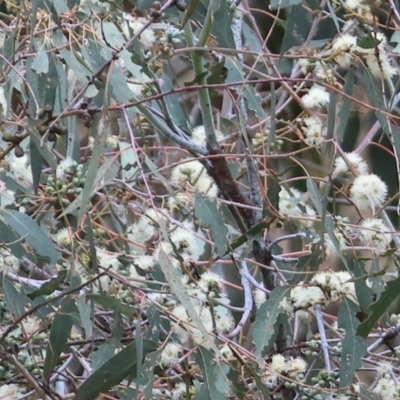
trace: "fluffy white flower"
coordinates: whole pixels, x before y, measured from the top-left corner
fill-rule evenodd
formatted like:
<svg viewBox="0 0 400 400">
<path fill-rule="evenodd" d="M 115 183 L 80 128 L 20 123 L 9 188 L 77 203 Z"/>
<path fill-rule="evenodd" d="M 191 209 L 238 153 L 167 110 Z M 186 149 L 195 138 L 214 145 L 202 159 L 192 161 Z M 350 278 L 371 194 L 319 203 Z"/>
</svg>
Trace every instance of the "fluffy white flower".
<svg viewBox="0 0 400 400">
<path fill-rule="evenodd" d="M 380 255 L 384 254 L 390 245 L 392 237 L 388 228 L 382 220 L 377 218 L 369 218 L 362 222 L 360 231 L 361 235 L 360 239 L 365 246 L 371 247 L 376 254 Z"/>
<path fill-rule="evenodd" d="M 290 296 L 291 302 L 295 310 L 296 309 L 305 309 L 318 304 L 323 304 L 326 302 L 326 298 L 323 292 L 319 287 L 315 286 L 304 286 L 300 284 L 291 290 Z"/>
<path fill-rule="evenodd" d="M 21 157 L 15 157 L 15 155 L 9 155 L 7 158 L 10 168 L 6 175 L 10 176 L 16 180 L 16 182 L 25 187 L 31 186 L 33 181 L 31 169 L 29 165 L 29 160 L 26 154 Z"/>
<path fill-rule="evenodd" d="M 131 92 L 135 98 L 139 99 L 143 97 L 143 90 L 145 86 L 153 82 L 153 80 L 145 74 L 141 73 L 142 74 L 135 78 L 130 78 L 127 80 L 127 84 Z"/>
<path fill-rule="evenodd" d="M 345 0 L 344 4 L 349 8 L 353 10 L 357 9 L 361 4 L 362 0 Z"/>
<path fill-rule="evenodd" d="M 340 283 L 339 278 L 332 272 L 319 272 L 311 279 L 310 283 L 315 285 L 319 287 L 325 291 L 335 291 L 339 289 Z"/>
<path fill-rule="evenodd" d="M 16 273 L 19 271 L 20 267 L 20 260 L 12 254 L 7 250 L 4 249 L 0 254 L 0 269 L 3 273 L 7 273 L 8 269 Z"/>
<path fill-rule="evenodd" d="M 281 354 L 274 354 L 271 361 L 270 368 L 271 371 L 278 374 L 281 374 L 286 371 L 286 368 L 287 366 L 285 357 Z"/>
<path fill-rule="evenodd" d="M 135 265 L 144 271 L 151 272 L 153 269 L 155 261 L 153 256 L 147 255 L 142 255 L 135 258 L 134 263 Z"/>
<path fill-rule="evenodd" d="M 308 73 L 311 64 L 309 60 L 304 58 L 305 59 L 301 59 L 300 58 L 299 63 L 300 70 L 304 76 L 305 75 Z"/>
<path fill-rule="evenodd" d="M 369 172 L 368 164 L 363 159 L 360 155 L 354 152 L 346 153 L 346 156 L 350 162 L 360 175 L 367 175 Z M 350 172 L 347 164 L 342 157 L 337 157 L 335 161 L 334 174 L 338 174 L 342 173 L 346 174 Z"/>
<path fill-rule="evenodd" d="M 326 106 L 329 102 L 329 94 L 325 89 L 325 88 L 319 85 L 315 84 L 309 89 L 309 90 L 307 94 L 306 94 L 302 97 L 302 101 L 305 107 L 310 108 L 316 108 Z"/>
<path fill-rule="evenodd" d="M 193 198 L 186 193 L 176 193 L 175 196 L 170 196 L 167 201 L 169 212 L 173 213 L 180 210 L 193 204 Z"/>
<path fill-rule="evenodd" d="M 215 290 L 216 289 L 221 288 L 222 282 L 222 277 L 216 273 L 209 271 L 207 271 L 202 274 L 198 283 L 198 285 L 203 291 L 207 293 L 211 290 Z"/>
<path fill-rule="evenodd" d="M 181 254 L 185 254 L 190 257 L 194 259 L 198 259 L 203 254 L 204 250 L 205 243 L 202 237 L 204 237 L 200 229 L 196 234 L 196 235 L 192 233 L 193 225 L 192 227 L 190 223 L 183 227 L 178 227 L 170 233 L 170 239 L 176 247 L 177 251 Z"/>
<path fill-rule="evenodd" d="M 235 324 L 235 322 L 230 310 L 220 305 L 214 308 L 214 315 L 216 326 L 217 331 L 221 333 L 225 333 L 228 332 L 234 328 Z"/>
<path fill-rule="evenodd" d="M 20 399 L 24 397 L 26 397 L 24 393 L 22 393 L 21 389 L 18 385 L 14 384 L 2 384 L 0 388 L 0 399 L 9 400 L 15 400 Z"/>
<path fill-rule="evenodd" d="M 297 378 L 297 375 L 305 373 L 307 369 L 307 365 L 306 361 L 302 358 L 301 357 L 297 357 L 295 358 L 291 358 L 287 360 L 287 364 L 286 369 L 289 376 L 293 378 Z"/>
<path fill-rule="evenodd" d="M 307 117 L 303 119 L 304 126 L 301 128 L 305 137 L 305 141 L 309 146 L 320 145 L 324 142 L 326 134 L 326 129 L 323 125 L 322 121 L 317 117 Z"/>
<path fill-rule="evenodd" d="M 344 295 L 350 299 L 357 301 L 356 293 L 355 288 L 355 283 L 350 281 L 353 277 L 351 275 L 348 271 L 339 271 L 334 273 L 339 280 L 340 282 L 341 283 L 337 292 Z"/>
<path fill-rule="evenodd" d="M 303 193 L 296 189 L 292 187 L 291 186 L 288 190 L 282 187 L 278 195 L 279 199 L 288 199 L 292 198 L 301 199 Z"/>
<path fill-rule="evenodd" d="M 55 236 L 55 238 L 57 245 L 67 247 L 71 245 L 72 241 L 72 237 L 70 232 L 68 228 L 62 228 L 64 229 L 60 229 Z"/>
<path fill-rule="evenodd" d="M 160 241 L 157 245 L 153 254 L 154 260 L 158 262 L 159 260 L 161 251 L 167 256 L 169 261 L 175 268 L 180 269 L 180 263 L 178 259 L 176 258 L 173 247 L 172 247 L 171 243 L 164 241 Z"/>
<path fill-rule="evenodd" d="M 182 164 L 177 166 L 172 169 L 171 174 L 171 181 L 174 183 L 178 183 L 182 185 L 188 183 L 191 185 L 201 193 L 209 195 L 211 197 L 216 197 L 218 192 L 217 186 L 215 184 L 213 180 L 207 173 L 203 165 L 199 161 L 195 160 L 190 160 Z"/>
<path fill-rule="evenodd" d="M 379 62 L 376 55 L 371 53 L 364 57 L 367 65 L 373 76 L 379 79 L 389 79 L 398 73 L 397 69 L 393 66 L 391 61 L 387 54 L 383 51 L 379 51 Z"/>
<path fill-rule="evenodd" d="M 263 303 L 267 300 L 266 295 L 266 293 L 262 290 L 258 288 L 256 288 L 253 293 L 254 297 L 254 301 L 257 309 L 259 309 Z"/>
<path fill-rule="evenodd" d="M 350 198 L 354 203 L 360 210 L 364 210 L 370 208 L 373 210 L 382 206 L 385 201 L 386 201 L 388 190 L 386 183 L 381 180 L 381 178 L 374 174 L 367 175 L 361 175 L 356 178 L 350 190 Z"/>
<path fill-rule="evenodd" d="M 161 357 L 160 364 L 167 367 L 170 367 L 178 363 L 179 359 L 179 354 L 182 350 L 182 346 L 176 343 L 171 342 L 166 345 L 161 354 Z"/>
<path fill-rule="evenodd" d="M 356 50 L 357 43 L 357 39 L 354 35 L 348 34 L 343 34 L 336 39 L 332 45 L 332 49 L 335 54 L 337 54 L 334 59 L 338 64 L 344 68 L 350 66 L 354 58 L 352 52 Z"/>
<path fill-rule="evenodd" d="M 337 256 L 339 255 L 334 243 L 331 237 L 328 233 L 324 233 L 324 240 L 325 252 L 326 256 Z M 333 232 L 335 236 L 339 243 L 339 247 L 340 251 L 344 251 L 347 247 L 347 241 L 345 237 L 341 232 L 336 229 Z"/>
<path fill-rule="evenodd" d="M 229 345 L 225 344 L 222 348 L 221 346 L 220 352 L 224 357 L 229 358 L 233 357 L 234 356 L 232 351 Z"/>
<path fill-rule="evenodd" d="M 72 172 L 72 167 L 73 167 L 75 163 L 73 159 L 69 157 L 67 157 L 63 160 L 61 160 L 57 166 L 56 171 L 56 175 L 57 179 L 61 181 L 65 181 L 67 174 Z"/>
<path fill-rule="evenodd" d="M 202 125 L 194 128 L 193 127 L 191 138 L 194 143 L 205 146 L 207 142 L 205 127 Z M 215 133 L 218 141 L 220 141 L 224 138 L 222 134 L 219 130 L 215 130 Z"/>
<path fill-rule="evenodd" d="M 4 118 L 7 116 L 8 110 L 8 105 L 5 94 L 5 90 L 4 90 L 3 86 L 0 86 L 0 117 Z"/>
<path fill-rule="evenodd" d="M 390 362 L 386 361 L 381 361 L 377 364 L 379 365 L 376 367 L 377 374 L 380 376 L 391 375 L 391 374 L 393 370 L 393 366 Z"/>
<path fill-rule="evenodd" d="M 127 227 L 127 236 L 128 240 L 138 244 L 146 244 L 155 235 L 156 231 L 155 224 L 154 220 L 147 215 L 142 215 L 137 222 Z"/>
<path fill-rule="evenodd" d="M 373 392 L 380 396 L 382 400 L 389 400 L 398 399 L 399 397 L 398 392 L 399 388 L 396 383 L 392 378 L 388 377 L 383 377 L 381 378 L 380 378 L 377 384 L 373 390 Z"/>
<path fill-rule="evenodd" d="M 109 252 L 99 247 L 95 247 L 96 253 L 97 262 L 102 268 L 107 269 L 111 267 L 111 269 L 115 270 L 119 268 L 120 264 L 119 260 L 118 259 L 118 255 Z"/>
<path fill-rule="evenodd" d="M 178 383 L 176 383 L 173 390 L 171 391 L 172 399 L 175 400 L 185 399 L 186 397 L 186 384 L 182 382 Z"/>
<path fill-rule="evenodd" d="M 133 35 L 142 30 L 144 26 L 148 21 L 143 18 L 136 18 L 129 14 L 124 12 L 123 17 L 125 21 L 122 25 L 122 29 L 127 39 L 131 38 L 131 34 L 129 28 L 132 30 Z M 155 43 L 157 39 L 153 29 L 152 30 L 151 26 L 145 29 L 139 36 L 139 40 L 145 47 L 149 48 Z"/>
</svg>

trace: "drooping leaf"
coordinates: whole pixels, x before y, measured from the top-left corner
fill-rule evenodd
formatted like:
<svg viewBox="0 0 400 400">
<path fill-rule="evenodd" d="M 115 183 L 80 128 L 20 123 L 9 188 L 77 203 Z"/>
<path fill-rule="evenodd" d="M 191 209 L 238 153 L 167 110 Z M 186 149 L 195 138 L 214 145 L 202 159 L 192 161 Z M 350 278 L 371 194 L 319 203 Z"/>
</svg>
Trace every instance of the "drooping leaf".
<svg viewBox="0 0 400 400">
<path fill-rule="evenodd" d="M 222 363 L 216 363 L 214 359 L 215 357 L 212 351 L 206 349 L 201 346 L 198 346 L 197 349 L 196 361 L 202 370 L 205 383 L 208 389 L 209 399 L 212 400 L 217 399 L 223 400 L 227 398 L 227 394 L 229 390 L 229 385 L 226 379 L 226 374 L 229 368 L 226 364 Z M 225 369 L 223 375 L 221 369 L 221 368 Z"/>
<path fill-rule="evenodd" d="M 5 209 L 3 211 L 3 217 L 5 221 L 12 229 L 15 232 L 33 248 L 39 255 L 49 258 L 51 263 L 55 264 L 61 257 L 59 253 L 55 250 L 55 245 L 37 224 L 31 217 L 18 211 Z"/>
<path fill-rule="evenodd" d="M 49 335 L 49 342 L 47 347 L 43 375 L 48 382 L 54 369 L 58 364 L 60 355 L 65 349 L 66 343 L 70 333 L 74 320 L 71 314 L 77 312 L 74 298 L 68 297 L 62 301 L 61 306 L 58 310 L 56 315 L 53 320 Z"/>
<path fill-rule="evenodd" d="M 271 339 L 278 328 L 276 323 L 280 314 L 283 313 L 279 303 L 290 293 L 290 287 L 285 286 L 281 286 L 274 289 L 270 294 L 267 301 L 263 303 L 257 311 L 253 334 L 253 341 L 255 345 L 255 355 L 261 366 L 262 360 L 262 355 L 272 347 Z"/>
<path fill-rule="evenodd" d="M 95 400 L 100 393 L 105 393 L 112 387 L 118 384 L 129 375 L 135 373 L 138 358 L 135 341 L 127 346 L 110 359 L 107 361 L 88 377 L 78 389 L 76 395 L 76 400 Z M 143 356 L 156 350 L 158 345 L 144 338 L 143 343 Z"/>
<path fill-rule="evenodd" d="M 115 298 L 106 295 L 88 294 L 87 297 L 88 299 L 93 301 L 101 305 L 107 309 L 112 309 L 117 311 L 129 317 L 133 316 L 133 309 L 129 306 L 125 304 L 121 303 L 121 301 Z"/>
<path fill-rule="evenodd" d="M 91 308 L 87 301 L 86 300 L 86 294 L 84 293 L 77 297 L 76 303 L 85 333 L 87 339 L 88 338 L 93 337 L 93 329 L 91 312 Z"/>
<path fill-rule="evenodd" d="M 103 344 L 95 351 L 91 353 L 90 358 L 92 362 L 91 366 L 95 372 L 96 371 L 114 356 L 117 348 L 119 347 L 120 343 L 114 339 Z"/>
<path fill-rule="evenodd" d="M 2 292 L 4 296 L 4 301 L 10 313 L 11 313 L 17 318 L 18 318 L 25 314 L 25 307 L 31 303 L 28 297 L 22 293 L 17 290 L 15 286 L 7 277 L 3 277 L 2 282 Z"/>
<path fill-rule="evenodd" d="M 349 119 L 351 107 L 352 102 L 350 98 L 346 96 L 342 96 L 342 104 L 338 114 L 339 120 L 340 118 L 340 123 L 337 129 L 336 134 L 339 139 L 343 140 L 344 135 L 347 124 Z M 354 71 L 350 70 L 346 75 L 345 82 L 343 90 L 348 96 L 352 96 L 353 92 L 354 82 Z"/>
<path fill-rule="evenodd" d="M 232 242 L 229 245 L 229 251 L 232 251 L 236 249 L 245 243 L 257 237 L 264 229 L 268 229 L 269 225 L 267 222 L 260 222 L 254 226 L 245 233 L 240 236 Z"/>
<path fill-rule="evenodd" d="M 28 294 L 28 297 L 32 300 L 39 296 L 45 295 L 49 295 L 53 293 L 58 289 L 60 284 L 64 282 L 67 274 L 67 270 L 62 270 L 58 273 L 57 277 L 51 279 L 50 281 L 43 284 L 40 289 L 38 289 Z"/>
<path fill-rule="evenodd" d="M 379 320 L 383 314 L 387 311 L 389 307 L 398 297 L 400 293 L 400 277 L 391 281 L 387 283 L 387 288 L 381 295 L 378 301 L 377 301 L 370 306 L 371 313 L 367 319 L 360 324 L 357 328 L 357 335 L 366 338 L 370 332 Z"/>
<path fill-rule="evenodd" d="M 365 352 L 366 348 L 364 340 L 359 336 L 357 336 L 356 332 L 359 325 L 359 321 L 354 315 L 360 310 L 353 302 L 345 297 L 340 304 L 338 316 L 338 326 L 346 331 L 345 337 L 342 341 L 342 349 L 340 365 L 340 387 L 347 387 L 353 382 L 355 373 L 362 364 L 362 358 Z"/>
<path fill-rule="evenodd" d="M 228 230 L 221 214 L 217 207 L 217 203 L 209 200 L 196 193 L 195 200 L 195 215 L 201 222 L 204 227 L 211 227 L 213 234 L 214 241 L 217 249 L 218 255 L 222 256 L 226 253 L 227 245 L 227 240 Z"/>
<path fill-rule="evenodd" d="M 320 191 L 312 179 L 307 175 L 307 186 L 308 192 L 313 203 L 317 211 L 321 216 L 321 222 L 324 226 L 328 234 L 334 245 L 335 249 L 343 264 L 347 267 L 347 261 L 340 247 L 340 244 L 334 232 L 335 228 L 334 222 L 331 216 L 326 215 L 326 197 L 322 196 Z"/>
<path fill-rule="evenodd" d="M 214 340 L 205 328 L 200 318 L 193 305 L 185 287 L 182 282 L 179 273 L 172 264 L 165 252 L 160 251 L 159 259 L 159 263 L 166 280 L 169 284 L 172 292 L 185 307 L 186 310 L 194 325 L 199 329 L 204 338 L 203 346 L 208 346 L 218 353 L 219 353 L 218 349 L 215 344 Z M 166 229 L 161 222 L 161 227 L 167 237 Z"/>
</svg>

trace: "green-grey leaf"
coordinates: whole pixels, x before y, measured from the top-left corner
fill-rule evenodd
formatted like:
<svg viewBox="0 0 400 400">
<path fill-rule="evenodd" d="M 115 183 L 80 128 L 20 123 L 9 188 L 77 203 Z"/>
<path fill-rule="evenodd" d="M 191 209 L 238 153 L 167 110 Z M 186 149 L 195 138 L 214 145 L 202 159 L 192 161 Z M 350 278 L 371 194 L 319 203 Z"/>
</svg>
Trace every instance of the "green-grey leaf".
<svg viewBox="0 0 400 400">
<path fill-rule="evenodd" d="M 275 332 L 278 327 L 276 323 L 280 314 L 281 314 L 282 310 L 279 303 L 290 293 L 290 287 L 284 286 L 276 288 L 271 292 L 267 301 L 263 303 L 257 311 L 253 334 L 253 341 L 256 347 L 255 354 L 259 363 L 261 365 L 263 361 L 262 356 L 264 352 L 269 350 L 272 346 L 271 339 L 274 335 Z"/>
<path fill-rule="evenodd" d="M 67 270 L 61 270 L 56 277 L 45 283 L 39 289 L 35 290 L 27 295 L 31 300 L 32 300 L 39 296 L 45 295 L 49 295 L 53 293 L 58 289 L 59 289 L 59 285 L 65 280 L 67 274 Z"/>
<path fill-rule="evenodd" d="M 54 369 L 58 363 L 60 355 L 65 349 L 66 343 L 70 333 L 74 320 L 70 314 L 75 313 L 77 311 L 74 298 L 68 297 L 63 300 L 63 301 L 53 321 L 49 335 L 49 342 L 47 347 L 44 368 L 43 372 L 46 379 L 48 382 Z"/>
<path fill-rule="evenodd" d="M 223 218 L 217 207 L 217 203 L 209 200 L 196 193 L 195 198 L 195 217 L 202 221 L 202 226 L 211 227 L 215 243 L 219 256 L 223 256 L 226 252 L 227 246 L 227 240 L 228 230 L 226 226 Z"/>
<path fill-rule="evenodd" d="M 359 336 L 356 335 L 357 328 L 360 324 L 358 319 L 354 315 L 360 310 L 353 302 L 345 297 L 342 301 L 339 308 L 338 319 L 339 328 L 343 328 L 346 332 L 345 337 L 342 341 L 342 349 L 340 365 L 340 387 L 345 387 L 350 385 L 353 381 L 355 372 L 362 364 L 361 360 L 365 352 L 366 348 L 364 340 Z"/>
<path fill-rule="evenodd" d="M 133 309 L 127 305 L 121 303 L 121 301 L 115 298 L 109 296 L 103 295 L 89 294 L 88 293 L 87 298 L 99 304 L 108 309 L 113 309 L 129 317 L 133 316 Z"/>
<path fill-rule="evenodd" d="M 227 397 L 229 386 L 226 380 L 226 373 L 228 372 L 227 365 L 222 363 L 216 363 L 214 353 L 206 349 L 201 346 L 198 346 L 197 349 L 196 361 L 200 367 L 203 373 L 203 377 L 208 390 L 210 400 L 218 399 L 225 400 Z M 224 368 L 224 374 L 221 373 L 221 368 Z"/>
<path fill-rule="evenodd" d="M 381 295 L 378 301 L 377 301 L 370 306 L 371 313 L 370 316 L 357 327 L 357 335 L 366 338 L 371 330 L 376 326 L 376 324 L 381 317 L 389 308 L 393 301 L 397 299 L 400 293 L 399 291 L 400 285 L 400 277 L 387 283 L 387 288 Z"/>
<path fill-rule="evenodd" d="M 32 68 L 39 74 L 47 74 L 49 69 L 49 59 L 47 54 L 43 46 L 37 55 L 34 59 L 32 63 Z"/>
<path fill-rule="evenodd" d="M 100 393 L 105 393 L 112 387 L 118 384 L 128 376 L 135 373 L 138 358 L 135 341 L 127 346 L 106 362 L 87 378 L 82 384 L 77 391 L 75 399 L 78 400 L 95 400 Z M 157 348 L 156 344 L 144 338 L 143 343 L 143 356 L 156 350 Z"/>
<path fill-rule="evenodd" d="M 39 255 L 50 258 L 50 262 L 53 264 L 57 263 L 61 256 L 55 249 L 55 245 L 31 217 L 18 211 L 5 209 L 3 211 L 3 217 L 5 221 L 11 228 L 15 232 L 29 244 Z"/>
<path fill-rule="evenodd" d="M 6 305 L 8 311 L 13 314 L 17 318 L 18 318 L 25 314 L 25 307 L 31 303 L 30 299 L 25 295 L 17 290 L 14 284 L 5 276 L 2 281 L 2 291 L 4 295 L 4 301 Z"/>
</svg>

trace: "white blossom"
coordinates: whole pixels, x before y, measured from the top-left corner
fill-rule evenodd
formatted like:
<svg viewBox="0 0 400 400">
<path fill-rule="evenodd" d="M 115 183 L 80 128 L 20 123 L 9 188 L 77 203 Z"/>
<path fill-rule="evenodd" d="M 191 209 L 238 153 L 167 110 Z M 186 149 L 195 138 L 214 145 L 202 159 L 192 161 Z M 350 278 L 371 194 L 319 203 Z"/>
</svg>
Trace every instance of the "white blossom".
<svg viewBox="0 0 400 400">
<path fill-rule="evenodd" d="M 354 152 L 346 153 L 346 156 L 356 171 L 361 175 L 367 175 L 369 172 L 368 164 L 365 161 L 360 155 Z M 339 174 L 341 173 L 346 174 L 350 172 L 347 164 L 342 157 L 337 157 L 335 161 L 334 174 Z"/>
<path fill-rule="evenodd" d="M 306 117 L 301 121 L 305 124 L 301 128 L 305 136 L 305 141 L 309 146 L 320 145 L 325 141 L 326 132 L 326 128 L 318 117 Z"/>
<path fill-rule="evenodd" d="M 353 53 L 356 49 L 357 43 L 357 39 L 354 35 L 348 34 L 343 34 L 338 37 L 334 42 L 332 46 L 332 49 L 335 55 L 335 60 L 341 67 L 345 68 L 350 66 L 354 58 Z"/>
<path fill-rule="evenodd" d="M 381 180 L 381 178 L 374 174 L 370 174 L 366 175 L 361 175 L 356 178 L 350 190 L 350 198 L 353 202 L 360 210 L 364 210 L 370 208 L 373 210 L 375 210 L 383 205 L 387 198 L 388 190 L 386 183 Z"/>
<path fill-rule="evenodd" d="M 302 101 L 305 107 L 310 108 L 317 108 L 325 106 L 329 103 L 329 94 L 325 89 L 325 88 L 319 85 L 315 84 L 309 89 L 309 90 L 307 94 L 306 94 L 302 97 Z"/>
<path fill-rule="evenodd" d="M 360 239 L 365 246 L 371 247 L 374 252 L 378 255 L 381 255 L 385 253 L 390 245 L 392 237 L 388 228 L 382 220 L 377 218 L 369 218 L 362 222 L 360 231 L 361 235 Z"/>
<path fill-rule="evenodd" d="M 55 238 L 57 245 L 67 247 L 71 245 L 72 241 L 72 235 L 69 230 L 68 228 L 62 228 L 56 233 Z"/>
<path fill-rule="evenodd" d="M 167 367 L 170 367 L 178 363 L 179 359 L 179 354 L 182 350 L 182 346 L 176 343 L 170 342 L 164 348 L 161 354 L 161 357 L 160 364 Z"/>
<path fill-rule="evenodd" d="M 56 175 L 57 179 L 64 182 L 68 173 L 72 173 L 72 167 L 74 166 L 75 162 L 72 158 L 68 157 L 67 157 L 63 160 L 61 160 L 57 166 L 56 171 Z"/>
<path fill-rule="evenodd" d="M 262 290 L 258 288 L 256 288 L 253 293 L 254 297 L 254 301 L 257 308 L 258 309 L 260 308 L 263 303 L 267 300 L 266 295 L 266 293 Z"/>
</svg>

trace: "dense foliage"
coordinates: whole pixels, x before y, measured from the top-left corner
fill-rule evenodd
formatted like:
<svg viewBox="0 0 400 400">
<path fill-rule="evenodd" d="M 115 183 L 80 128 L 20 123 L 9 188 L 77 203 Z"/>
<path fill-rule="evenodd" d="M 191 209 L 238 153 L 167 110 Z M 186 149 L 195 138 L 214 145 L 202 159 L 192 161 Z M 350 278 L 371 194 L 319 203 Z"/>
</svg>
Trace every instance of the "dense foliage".
<svg viewBox="0 0 400 400">
<path fill-rule="evenodd" d="M 398 55 L 400 16 L 398 0 L 272 0 L 268 3 L 245 0 L 148 1 L 52 0 L 6 1 L 0 5 L 0 242 L 1 288 L 0 311 L 0 399 L 8 399 L 352 399 L 400 399 L 399 239 L 398 233 L 400 154 Z"/>
</svg>

